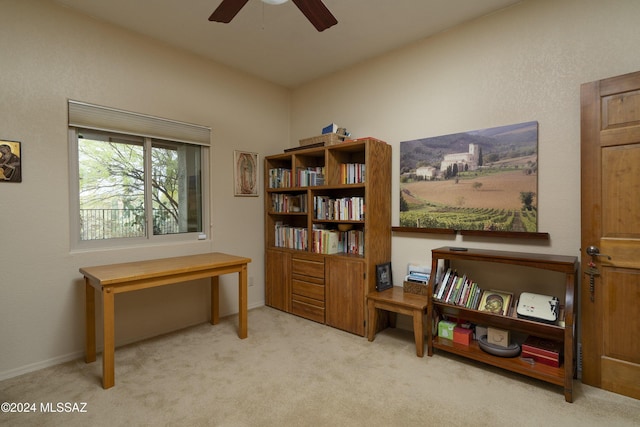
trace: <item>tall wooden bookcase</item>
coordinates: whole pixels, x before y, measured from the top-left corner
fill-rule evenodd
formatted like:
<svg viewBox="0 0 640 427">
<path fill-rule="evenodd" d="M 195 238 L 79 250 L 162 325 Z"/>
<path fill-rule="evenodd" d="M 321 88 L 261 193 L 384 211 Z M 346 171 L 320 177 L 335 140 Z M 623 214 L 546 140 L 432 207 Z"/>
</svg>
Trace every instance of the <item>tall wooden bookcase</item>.
<svg viewBox="0 0 640 427">
<path fill-rule="evenodd" d="M 362 336 L 366 330 L 366 295 L 375 289 L 377 265 L 391 260 L 391 145 L 373 138 L 364 138 L 335 145 L 311 148 L 302 148 L 266 157 L 264 170 L 265 212 L 265 302 L 269 306 Z"/>
</svg>

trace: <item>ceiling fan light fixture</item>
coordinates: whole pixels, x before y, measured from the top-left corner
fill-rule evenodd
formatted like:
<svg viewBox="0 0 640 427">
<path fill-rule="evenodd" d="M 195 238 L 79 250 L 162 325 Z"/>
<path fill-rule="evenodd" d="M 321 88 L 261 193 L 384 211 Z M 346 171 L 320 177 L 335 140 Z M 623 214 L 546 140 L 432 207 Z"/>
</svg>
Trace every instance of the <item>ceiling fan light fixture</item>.
<svg viewBox="0 0 640 427">
<path fill-rule="evenodd" d="M 272 5 L 278 5 L 286 3 L 289 0 L 262 0 L 264 3 Z"/>
</svg>

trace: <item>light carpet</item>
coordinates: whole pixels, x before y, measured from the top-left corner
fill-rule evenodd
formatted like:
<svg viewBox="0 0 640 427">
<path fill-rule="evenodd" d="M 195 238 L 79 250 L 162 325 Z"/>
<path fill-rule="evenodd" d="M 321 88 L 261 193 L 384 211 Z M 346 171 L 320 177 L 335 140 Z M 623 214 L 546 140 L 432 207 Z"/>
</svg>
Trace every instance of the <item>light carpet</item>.
<svg viewBox="0 0 640 427">
<path fill-rule="evenodd" d="M 373 341 L 266 307 L 249 310 L 249 337 L 243 340 L 237 337 L 237 316 L 225 317 L 216 327 L 207 323 L 116 349 L 116 386 L 108 390 L 101 388 L 101 358 L 89 365 L 80 360 L 30 373 L 0 382 L 0 402 L 34 403 L 37 410 L 33 413 L 0 413 L 0 424 L 14 426 L 416 426 L 533 426 L 550 425 L 573 426 L 640 426 L 640 401 L 574 382 L 574 403 L 565 403 L 562 388 L 441 352 L 422 358 L 416 357 L 412 333 L 401 329 L 388 329 L 379 333 Z M 57 408 L 60 401 L 63 410 L 85 403 L 84 412 L 41 412 L 41 405 Z"/>
</svg>

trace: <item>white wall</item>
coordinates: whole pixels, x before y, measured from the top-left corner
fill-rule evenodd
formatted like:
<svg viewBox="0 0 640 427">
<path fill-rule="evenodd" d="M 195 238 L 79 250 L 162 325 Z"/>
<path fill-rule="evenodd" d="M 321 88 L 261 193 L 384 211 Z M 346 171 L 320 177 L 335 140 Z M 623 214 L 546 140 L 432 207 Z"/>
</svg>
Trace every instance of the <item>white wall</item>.
<svg viewBox="0 0 640 427">
<path fill-rule="evenodd" d="M 527 0 L 512 7 L 461 26 L 299 88 L 292 97 L 291 145 L 301 138 L 313 135 L 325 124 L 334 122 L 349 129 L 355 137 L 374 136 L 393 145 L 392 225 L 399 225 L 399 146 L 402 141 L 531 121 L 539 121 L 539 231 L 550 233 L 550 241 L 485 238 L 448 238 L 441 235 L 394 233 L 392 240 L 392 266 L 396 285 L 400 285 L 408 263 L 430 263 L 430 249 L 446 245 L 452 245 L 580 256 L 580 84 L 595 80 L 640 70 L 640 57 L 637 53 L 640 42 L 637 20 L 640 15 L 640 2 L 636 0 Z"/>
<path fill-rule="evenodd" d="M 82 355 L 84 340 L 83 310 L 84 287 L 78 267 L 221 250 L 253 258 L 248 275 L 255 285 L 249 288 L 249 307 L 264 305 L 263 198 L 233 197 L 232 168 L 234 149 L 258 152 L 260 163 L 264 156 L 281 150 L 289 128 L 289 91 L 140 36 L 98 22 L 46 1 L 32 0 L 0 0 L 0 139 L 22 141 L 23 183 L 0 183 L 0 262 L 0 379 Z M 69 239 L 69 174 L 66 106 L 68 98 L 212 127 L 211 182 L 212 240 L 147 248 L 71 253 Z M 207 321 L 208 289 L 200 283 L 130 293 L 116 297 L 116 340 L 119 344 Z M 237 275 L 221 277 L 221 316 L 237 312 Z"/>
</svg>

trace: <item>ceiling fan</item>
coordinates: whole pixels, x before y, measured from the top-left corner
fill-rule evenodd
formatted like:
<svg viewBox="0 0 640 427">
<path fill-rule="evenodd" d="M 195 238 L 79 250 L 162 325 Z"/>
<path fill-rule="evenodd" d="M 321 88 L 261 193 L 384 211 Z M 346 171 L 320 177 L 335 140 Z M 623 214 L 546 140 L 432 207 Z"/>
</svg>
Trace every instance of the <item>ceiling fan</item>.
<svg viewBox="0 0 640 427">
<path fill-rule="evenodd" d="M 315 27 L 320 32 L 338 23 L 338 21 L 323 3 L 321 0 L 291 0 Z M 210 17 L 209 21 L 229 23 L 249 0 L 223 0 Z M 262 0 L 263 2 L 271 4 L 282 4 L 288 0 Z"/>
</svg>

